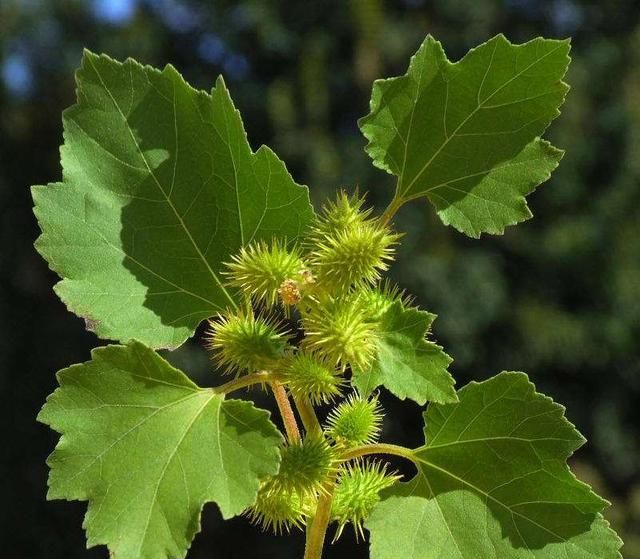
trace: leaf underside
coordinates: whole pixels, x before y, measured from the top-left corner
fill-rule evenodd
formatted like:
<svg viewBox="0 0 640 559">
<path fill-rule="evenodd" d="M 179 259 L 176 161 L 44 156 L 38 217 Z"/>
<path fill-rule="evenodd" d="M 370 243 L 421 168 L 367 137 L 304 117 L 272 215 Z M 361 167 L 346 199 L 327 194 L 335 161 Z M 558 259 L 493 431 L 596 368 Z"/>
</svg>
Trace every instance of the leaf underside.
<svg viewBox="0 0 640 559">
<path fill-rule="evenodd" d="M 501 234 L 505 227 L 532 217 L 524 197 L 549 177 L 564 153 L 539 138 L 556 116 L 569 88 L 562 80 L 569 63 L 570 42 L 538 38 L 522 45 L 513 45 L 501 34 L 471 51 L 456 64 L 448 60 L 439 42 L 429 35 L 411 61 L 408 71 L 404 76 L 376 81 L 373 88 L 370 114 L 359 120 L 360 128 L 369 142 L 366 148 L 375 165 L 398 177 L 396 200 L 400 204 L 418 197 L 428 197 L 443 222 L 472 237 L 479 237 L 481 233 Z"/>
<path fill-rule="evenodd" d="M 280 458 L 278 449 L 282 438 L 266 411 L 257 409 L 251 403 L 237 400 L 224 400 L 224 396 L 198 387 L 154 352 L 136 341 L 126 346 L 110 346 L 92 351 L 92 361 L 70 367 L 57 375 L 61 386 L 49 398 L 38 419 L 63 435 L 48 462 L 50 470 L 48 498 L 90 501 L 84 523 L 88 546 L 105 544 L 117 559 L 149 559 L 182 558 L 200 527 L 200 513 L 205 502 L 215 502 L 225 518 L 236 515 L 254 502 L 262 478 L 277 472 Z"/>
<path fill-rule="evenodd" d="M 154 348 L 179 346 L 190 335 L 201 320 L 236 304 L 221 275 L 222 263 L 249 241 L 277 237 L 292 241 L 305 229 L 312 216 L 307 189 L 296 184 L 275 154 L 265 146 L 252 153 L 239 115 L 221 78 L 210 94 L 192 89 L 171 65 L 160 71 L 128 59 L 124 64 L 86 51 L 77 78 L 77 104 L 64 111 L 64 144 L 61 149 L 63 183 L 32 187 L 36 213 L 43 233 L 35 246 L 62 279 L 55 288 L 61 299 L 101 337 L 123 341 L 137 339 Z"/>
<path fill-rule="evenodd" d="M 523 373 L 502 373 L 487 381 L 469 384 L 458 392 L 459 403 L 446 405 L 431 404 L 424 415 L 426 444 L 415 451 L 418 473 L 410 482 L 399 484 L 387 492 L 365 525 L 371 532 L 371 559 L 435 559 L 518 558 L 619 559 L 620 541 L 600 514 L 608 503 L 593 493 L 589 487 L 575 478 L 566 465 L 567 459 L 585 440 L 564 417 L 564 408 L 538 392 Z"/>
</svg>

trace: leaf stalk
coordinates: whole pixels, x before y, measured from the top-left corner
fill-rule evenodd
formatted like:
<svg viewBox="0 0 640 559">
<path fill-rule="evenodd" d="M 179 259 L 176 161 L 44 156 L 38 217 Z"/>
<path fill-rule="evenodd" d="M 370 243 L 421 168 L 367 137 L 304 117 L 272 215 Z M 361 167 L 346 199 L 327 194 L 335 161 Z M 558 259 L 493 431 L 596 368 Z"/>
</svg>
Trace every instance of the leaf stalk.
<svg viewBox="0 0 640 559">
<path fill-rule="evenodd" d="M 396 194 L 381 216 L 380 221 L 383 226 L 389 225 L 392 219 L 398 210 L 404 203 L 406 200 L 400 197 Z"/>
<path fill-rule="evenodd" d="M 225 394 L 247 387 L 257 384 L 263 384 L 270 383 L 277 379 L 278 377 L 272 373 L 267 371 L 262 371 L 239 377 L 219 386 L 212 388 L 215 393 Z"/>
<path fill-rule="evenodd" d="M 385 443 L 378 443 L 374 444 L 369 444 L 349 449 L 344 452 L 341 457 L 342 460 L 346 461 L 373 454 L 386 454 L 399 456 L 409 460 L 415 463 L 416 459 L 414 451 L 403 446 Z"/>
</svg>

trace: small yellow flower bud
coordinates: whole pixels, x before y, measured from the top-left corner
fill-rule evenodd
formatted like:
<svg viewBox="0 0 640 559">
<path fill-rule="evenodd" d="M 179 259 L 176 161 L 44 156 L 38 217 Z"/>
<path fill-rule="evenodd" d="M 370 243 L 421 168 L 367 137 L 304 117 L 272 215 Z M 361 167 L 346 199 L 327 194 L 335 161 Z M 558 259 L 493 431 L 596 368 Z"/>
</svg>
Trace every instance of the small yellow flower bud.
<svg viewBox="0 0 640 559">
<path fill-rule="evenodd" d="M 301 298 L 300 290 L 298 284 L 295 280 L 289 279 L 285 279 L 281 284 L 277 291 L 283 304 L 289 306 L 294 305 L 300 302 Z"/>
</svg>

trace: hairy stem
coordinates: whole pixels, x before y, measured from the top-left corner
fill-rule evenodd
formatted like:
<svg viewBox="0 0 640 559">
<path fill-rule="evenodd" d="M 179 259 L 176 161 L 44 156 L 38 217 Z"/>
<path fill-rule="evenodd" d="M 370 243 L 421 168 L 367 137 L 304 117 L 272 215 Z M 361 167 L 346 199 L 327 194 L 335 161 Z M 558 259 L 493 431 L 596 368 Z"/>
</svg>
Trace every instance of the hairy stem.
<svg viewBox="0 0 640 559">
<path fill-rule="evenodd" d="M 257 384 L 263 384 L 272 382 L 277 379 L 277 376 L 270 372 L 266 371 L 262 371 L 250 374 L 239 377 L 219 386 L 213 388 L 213 392 L 225 394 L 242 388 Z"/>
<path fill-rule="evenodd" d="M 324 494 L 319 498 L 316 510 L 309 529 L 307 530 L 304 559 L 321 559 L 326 534 L 331 515 L 331 510 L 333 498 L 334 484 L 328 494 Z"/>
<path fill-rule="evenodd" d="M 303 396 L 295 397 L 294 395 L 294 401 L 299 414 L 306 431 L 308 434 L 315 433 L 321 433 L 322 429 L 315 412 L 308 398 Z"/>
<path fill-rule="evenodd" d="M 415 455 L 413 450 L 398 445 L 383 443 L 373 444 L 365 445 L 349 449 L 342 454 L 341 458 L 345 461 L 372 454 L 387 454 L 400 456 L 414 462 L 416 461 Z"/>
<path fill-rule="evenodd" d="M 280 382 L 276 381 L 270 383 L 277 404 L 286 430 L 289 441 L 294 442 L 300 440 L 300 434 L 295 416 L 285 389 L 283 385 Z"/>
</svg>

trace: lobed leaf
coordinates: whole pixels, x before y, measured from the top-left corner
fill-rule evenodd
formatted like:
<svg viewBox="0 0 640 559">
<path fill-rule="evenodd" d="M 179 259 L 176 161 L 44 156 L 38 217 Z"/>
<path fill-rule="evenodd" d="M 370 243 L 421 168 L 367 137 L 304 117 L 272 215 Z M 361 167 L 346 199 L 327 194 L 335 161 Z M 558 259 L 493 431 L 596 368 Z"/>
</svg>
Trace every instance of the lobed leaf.
<svg viewBox="0 0 640 559">
<path fill-rule="evenodd" d="M 364 396 L 369 395 L 378 385 L 383 385 L 400 399 L 409 398 L 422 405 L 427 401 L 444 403 L 457 401 L 453 378 L 447 369 L 452 360 L 441 347 L 425 338 L 436 316 L 430 313 L 412 308 L 406 310 L 400 300 L 386 310 L 380 320 L 375 361 L 368 371 L 356 371 L 351 382 Z"/>
<path fill-rule="evenodd" d="M 235 295 L 227 289 L 221 276 L 222 264 L 248 242 L 275 237 L 293 240 L 305 229 L 312 216 L 307 189 L 296 184 L 275 154 L 265 146 L 252 153 L 241 120 L 221 77 L 210 94 L 192 89 L 171 65 L 160 71 L 128 59 L 124 64 L 86 51 L 77 78 L 78 103 L 64 112 L 64 144 L 61 149 L 63 183 L 32 187 L 36 214 L 43 232 L 35 246 L 62 279 L 54 289 L 71 310 L 87 320 L 87 325 L 101 337 L 123 341 L 138 339 L 152 347 L 176 347 L 191 335 L 201 320 L 234 305 Z"/>
<path fill-rule="evenodd" d="M 408 71 L 404 76 L 376 81 L 373 88 L 370 114 L 359 120 L 360 128 L 369 142 L 366 148 L 375 165 L 398 177 L 394 202 L 399 205 L 413 198 L 427 197 L 444 223 L 472 237 L 479 237 L 481 233 L 502 233 L 505 227 L 532 217 L 524 197 L 549 177 L 564 153 L 538 138 L 556 116 L 569 88 L 562 80 L 569 62 L 570 42 L 538 38 L 522 45 L 513 45 L 501 34 L 471 51 L 456 64 L 448 60 L 439 42 L 429 35 L 411 60 Z"/>
<path fill-rule="evenodd" d="M 411 559 L 443 558 L 462 559 L 490 558 L 581 559 L 587 558 L 612 559 L 619 558 L 620 541 L 600 514 L 608 503 L 574 477 L 565 463 L 567 459 L 585 440 L 563 416 L 564 408 L 538 392 L 523 373 L 502 373 L 487 381 L 469 384 L 458 392 L 459 403 L 446 405 L 431 404 L 425 415 L 425 445 L 414 452 L 418 473 L 410 482 L 398 484 L 387 493 L 366 524 L 371 533 L 371 555 L 373 559 L 389 559 L 400 557 Z"/>
<path fill-rule="evenodd" d="M 68 368 L 58 374 L 60 386 L 49 398 L 38 419 L 63 435 L 47 463 L 51 467 L 48 498 L 90 501 L 84 523 L 88 546 L 106 544 L 117 559 L 147 559 L 182 558 L 200 527 L 200 513 L 204 504 L 211 501 L 218 505 L 225 519 L 237 515 L 255 501 L 261 478 L 277 473 L 280 459 L 279 447 L 282 437 L 266 411 L 257 409 L 250 403 L 238 400 L 225 400 L 223 395 L 198 387 L 149 348 L 137 342 L 124 346 L 108 346 L 93 351 L 91 361 Z"/>
</svg>

